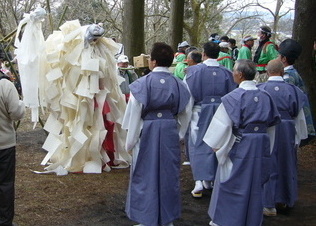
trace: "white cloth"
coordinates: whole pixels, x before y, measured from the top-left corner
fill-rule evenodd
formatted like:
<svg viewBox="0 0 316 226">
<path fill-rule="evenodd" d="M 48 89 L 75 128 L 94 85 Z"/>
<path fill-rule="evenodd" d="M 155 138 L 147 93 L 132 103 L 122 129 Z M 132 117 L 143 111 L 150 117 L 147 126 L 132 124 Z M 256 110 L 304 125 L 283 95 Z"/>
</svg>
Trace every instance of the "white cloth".
<svg viewBox="0 0 316 226">
<path fill-rule="evenodd" d="M 280 81 L 284 82 L 284 81 L 283 77 L 279 76 L 269 76 L 268 81 Z"/>
<path fill-rule="evenodd" d="M 39 85 L 41 78 L 45 73 L 44 63 L 46 58 L 45 51 L 44 37 L 42 31 L 42 22 L 45 15 L 45 10 L 41 8 L 38 8 L 30 14 L 24 14 L 24 19 L 20 22 L 18 27 L 15 41 L 15 45 L 17 48 L 15 52 L 19 70 L 22 89 L 23 95 L 23 101 L 26 106 L 31 108 L 32 112 L 32 122 L 38 122 L 38 107 L 40 106 L 39 97 Z M 19 40 L 21 29 L 24 24 L 25 26 L 24 31 L 22 36 L 21 41 Z"/>
<path fill-rule="evenodd" d="M 229 152 L 231 149 L 236 139 L 232 132 L 232 126 L 233 124 L 226 111 L 223 104 L 220 104 L 204 136 L 203 141 L 215 151 L 219 166 L 217 166 L 221 168 L 220 181 L 224 181 L 228 179 L 233 165 L 231 161 L 228 156 Z"/>
<path fill-rule="evenodd" d="M 197 124 L 199 119 L 199 115 L 201 111 L 201 106 L 199 105 L 194 106 L 194 103 L 195 101 L 193 97 L 186 81 L 186 77 L 184 77 L 183 82 L 186 84 L 187 88 L 190 93 L 190 99 L 188 104 L 186 107 L 186 111 L 188 111 L 188 117 L 190 117 L 191 121 L 189 122 L 190 124 L 190 135 L 193 143 L 195 143 L 197 138 L 197 132 L 199 128 L 198 128 Z M 190 110 L 187 110 L 188 109 Z"/>
<path fill-rule="evenodd" d="M 117 60 L 120 55 L 124 55 L 124 45 L 121 43 L 117 43 L 118 47 L 119 47 L 117 53 L 116 52 L 115 57 Z"/>
<path fill-rule="evenodd" d="M 132 150 L 133 161 L 132 162 L 132 170 L 134 170 L 139 151 L 140 134 L 143 126 L 143 121 L 141 117 L 142 106 L 144 106 L 139 102 L 137 101 L 131 92 L 130 97 L 125 113 L 123 120 L 122 127 L 124 129 L 128 129 L 127 134 L 126 140 L 125 147 L 128 151 Z"/>
<path fill-rule="evenodd" d="M 204 60 L 203 63 L 208 66 L 219 66 L 219 64 L 217 60 L 215 59 L 207 58 L 209 59 Z"/>
<path fill-rule="evenodd" d="M 111 39 L 101 37 L 88 44 L 84 39 L 88 26 L 82 27 L 77 19 L 73 21 L 68 21 L 61 26 L 60 31 L 56 31 L 46 39 L 46 47 L 49 71 L 46 75 L 47 81 L 47 90 L 46 94 L 48 106 L 51 113 L 44 127 L 49 133 L 49 134 L 42 148 L 49 151 L 41 163 L 44 165 L 49 162 L 52 164 L 45 168 L 49 171 L 57 169 L 60 165 L 69 172 L 101 173 L 104 165 L 111 160 L 102 146 L 107 133 L 104 123 L 104 114 L 107 120 L 114 123 L 113 139 L 115 152 L 113 162 L 121 167 L 128 167 L 132 158 L 127 152 L 124 147 L 126 136 L 126 131 L 121 128 L 123 118 L 126 106 L 125 98 L 122 94 L 118 84 L 116 72 L 116 62 L 113 54 L 117 51 L 117 44 Z M 109 112 L 103 111 L 109 108 Z M 107 165 L 106 170 L 110 169 Z"/>
<path fill-rule="evenodd" d="M 284 71 L 290 70 L 294 68 L 293 65 L 289 65 L 289 66 L 284 67 Z M 283 77 L 283 79 L 289 79 L 289 75 L 287 74 L 286 73 Z"/>
</svg>

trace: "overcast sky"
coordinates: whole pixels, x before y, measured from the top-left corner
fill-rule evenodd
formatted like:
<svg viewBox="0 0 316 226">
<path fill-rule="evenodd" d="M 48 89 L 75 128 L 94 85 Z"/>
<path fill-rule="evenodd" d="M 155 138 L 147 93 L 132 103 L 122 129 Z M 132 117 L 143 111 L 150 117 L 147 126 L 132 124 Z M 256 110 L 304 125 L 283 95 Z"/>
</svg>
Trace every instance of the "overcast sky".
<svg viewBox="0 0 316 226">
<path fill-rule="evenodd" d="M 259 0 L 259 3 L 266 7 L 270 8 L 273 12 L 275 10 L 276 4 L 277 1 L 275 0 Z M 284 0 L 284 3 L 281 9 L 281 12 L 283 8 L 283 10 L 287 10 L 289 8 L 293 8 L 294 10 L 295 0 Z M 247 0 L 245 1 L 246 2 Z M 248 0 L 249 1 L 251 0 Z"/>
</svg>

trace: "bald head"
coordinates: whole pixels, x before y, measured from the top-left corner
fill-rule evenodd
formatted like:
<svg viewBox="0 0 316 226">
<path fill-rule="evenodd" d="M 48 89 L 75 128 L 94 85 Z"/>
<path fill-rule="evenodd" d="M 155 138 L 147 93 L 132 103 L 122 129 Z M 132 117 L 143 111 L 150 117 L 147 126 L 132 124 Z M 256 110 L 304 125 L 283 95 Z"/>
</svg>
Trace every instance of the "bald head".
<svg viewBox="0 0 316 226">
<path fill-rule="evenodd" d="M 268 75 L 271 76 L 283 76 L 284 72 L 284 67 L 282 63 L 279 59 L 275 59 L 270 61 L 269 62 L 266 68 L 267 72 Z"/>
</svg>

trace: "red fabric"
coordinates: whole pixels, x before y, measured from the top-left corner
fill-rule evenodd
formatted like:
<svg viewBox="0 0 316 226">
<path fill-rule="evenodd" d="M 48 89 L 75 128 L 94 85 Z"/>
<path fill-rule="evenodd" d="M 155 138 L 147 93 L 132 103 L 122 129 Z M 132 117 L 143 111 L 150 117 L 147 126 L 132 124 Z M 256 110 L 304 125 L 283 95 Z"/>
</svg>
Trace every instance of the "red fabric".
<svg viewBox="0 0 316 226">
<path fill-rule="evenodd" d="M 264 53 L 265 52 L 267 47 L 269 44 L 273 44 L 274 45 L 276 50 L 278 50 L 278 46 L 274 43 L 270 41 L 268 41 L 264 44 L 263 49 Z"/>
<path fill-rule="evenodd" d="M 245 44 L 243 46 L 248 48 L 251 49 L 251 47 Z"/>
<path fill-rule="evenodd" d="M 176 57 L 180 55 L 181 54 L 185 54 L 181 52 L 176 52 L 174 56 Z"/>
<path fill-rule="evenodd" d="M 125 98 L 127 104 L 128 100 L 129 102 L 130 94 L 125 94 Z"/>
<path fill-rule="evenodd" d="M 229 56 L 223 56 L 225 57 L 218 58 L 217 61 L 220 61 L 226 58 L 231 59 L 231 57 Z"/>
<path fill-rule="evenodd" d="M 108 120 L 107 119 L 106 114 L 110 112 L 110 107 L 108 103 L 106 102 L 105 102 L 102 110 L 104 122 L 105 129 L 107 130 L 107 134 L 102 144 L 103 149 L 105 150 L 107 154 L 110 159 L 110 162 L 106 163 L 111 166 L 115 165 L 113 162 L 115 158 L 114 157 L 115 148 L 114 145 L 114 127 L 115 123 Z"/>
<path fill-rule="evenodd" d="M 114 133 L 114 123 L 110 121 L 106 120 L 106 115 L 104 115 L 104 124 L 107 131 L 107 134 L 104 141 L 103 142 L 102 146 L 107 152 L 115 152 L 114 145 L 113 137 Z"/>
<path fill-rule="evenodd" d="M 73 174 L 82 174 L 84 172 L 82 171 L 79 171 L 75 172 L 70 172 Z"/>
<path fill-rule="evenodd" d="M 105 101 L 103 106 L 102 113 L 104 115 L 110 112 L 110 107 L 107 101 Z"/>
</svg>

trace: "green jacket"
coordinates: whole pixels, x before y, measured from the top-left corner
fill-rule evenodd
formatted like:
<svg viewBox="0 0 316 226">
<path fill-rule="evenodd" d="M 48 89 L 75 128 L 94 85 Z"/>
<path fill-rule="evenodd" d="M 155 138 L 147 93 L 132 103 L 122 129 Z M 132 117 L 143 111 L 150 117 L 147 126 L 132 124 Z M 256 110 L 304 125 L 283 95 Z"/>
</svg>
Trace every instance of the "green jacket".
<svg viewBox="0 0 316 226">
<path fill-rule="evenodd" d="M 252 54 L 251 50 L 247 45 L 243 45 L 239 50 L 239 52 L 237 60 L 242 59 L 247 59 L 252 60 Z"/>
<path fill-rule="evenodd" d="M 184 54 L 179 54 L 178 56 L 177 54 L 176 61 L 177 63 L 174 71 L 174 75 L 182 80 L 183 80 L 183 79 L 185 75 L 185 68 L 189 67 L 188 66 L 185 60 L 186 60 L 186 55 Z"/>
<path fill-rule="evenodd" d="M 183 79 L 185 75 L 185 68 L 189 67 L 188 66 L 185 62 L 181 62 L 177 63 L 177 64 L 174 71 L 174 75 L 182 80 L 183 80 Z"/>
<path fill-rule="evenodd" d="M 223 52 L 219 52 L 219 57 L 217 59 L 218 63 L 222 65 L 230 70 L 234 69 L 233 68 L 233 62 L 231 56 L 227 53 Z"/>
<path fill-rule="evenodd" d="M 257 70 L 260 71 L 266 71 L 266 67 L 269 61 L 270 61 L 277 58 L 279 54 L 276 48 L 276 46 L 273 42 L 269 41 L 265 43 L 263 47 L 257 64 Z"/>
</svg>

